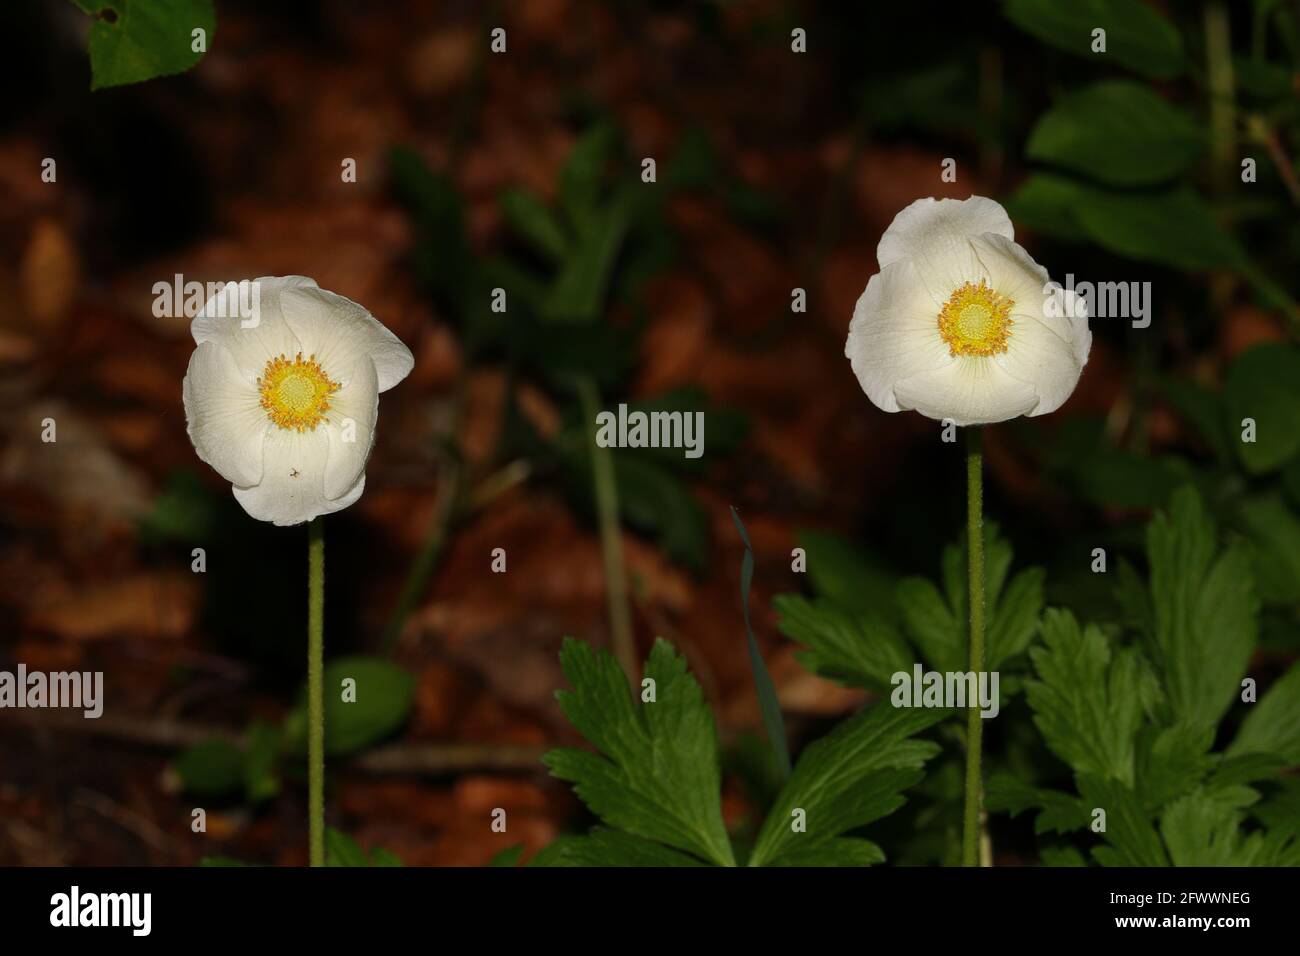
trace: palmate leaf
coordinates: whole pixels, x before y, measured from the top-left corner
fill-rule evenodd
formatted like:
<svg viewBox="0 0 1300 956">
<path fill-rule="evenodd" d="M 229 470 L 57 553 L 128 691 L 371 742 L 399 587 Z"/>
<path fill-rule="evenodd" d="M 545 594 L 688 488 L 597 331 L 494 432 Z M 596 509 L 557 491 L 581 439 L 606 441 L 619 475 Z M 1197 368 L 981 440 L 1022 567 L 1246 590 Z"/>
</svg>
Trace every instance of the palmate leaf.
<svg viewBox="0 0 1300 956">
<path fill-rule="evenodd" d="M 1133 786 L 1136 740 L 1143 713 L 1143 703 L 1151 701 L 1157 692 L 1140 654 L 1130 648 L 1114 653 L 1101 629 L 1091 625 L 1082 630 L 1071 612 L 1050 608 L 1043 617 L 1043 647 L 1029 651 L 1038 679 L 1025 682 L 1026 696 L 1034 714 L 1034 721 L 1050 750 L 1077 771 Z"/>
<path fill-rule="evenodd" d="M 585 867 L 597 866 L 698 867 L 709 865 L 698 858 L 653 841 L 621 831 L 597 827 L 586 836 L 564 836 L 543 849 L 529 862 L 530 866 Z"/>
<path fill-rule="evenodd" d="M 808 539 L 809 573 L 822 597 L 812 601 L 786 594 L 775 599 L 781 631 L 807 647 L 801 658 L 816 672 L 851 685 L 886 689 L 894 672 L 910 670 L 918 657 L 937 671 L 967 670 L 967 588 L 965 547 L 961 542 L 945 547 L 942 560 L 943 590 L 925 577 L 903 578 L 889 594 L 888 579 L 841 541 Z M 1036 635 L 1043 603 L 1043 569 L 1023 569 L 1007 582 L 1013 551 L 992 522 L 985 524 L 986 600 L 988 608 L 987 663 L 992 670 L 1023 653 Z M 819 570 L 819 562 L 830 566 Z"/>
<path fill-rule="evenodd" d="M 881 703 L 840 724 L 832 733 L 807 747 L 766 818 L 749 859 L 750 866 L 859 865 L 882 861 L 883 853 L 869 841 L 841 836 L 891 813 L 904 803 L 902 792 L 922 779 L 924 763 L 940 751 L 936 743 L 913 739 L 915 735 L 950 715 L 947 709 L 895 708 Z M 803 810 L 806 830 L 799 832 L 794 826 L 796 810 Z"/>
<path fill-rule="evenodd" d="M 634 705 L 625 674 L 611 655 L 567 638 L 561 652 L 561 665 L 574 690 L 556 693 L 566 717 L 600 753 L 564 748 L 551 751 L 543 760 L 555 776 L 573 783 L 578 796 L 609 826 L 721 866 L 735 863 L 720 809 L 720 766 L 714 721 L 697 682 L 687 673 L 686 662 L 663 640 L 656 641 L 646 665 L 645 676 L 654 681 L 655 700 Z M 584 852 L 596 852 L 586 843 Z"/>
<path fill-rule="evenodd" d="M 1147 531 L 1147 543 L 1153 616 L 1152 648 L 1172 716 L 1168 723 L 1181 722 L 1200 727 L 1215 727 L 1235 698 L 1256 642 L 1258 602 L 1254 592 L 1249 551 L 1239 543 L 1220 550 L 1214 523 L 1194 489 L 1186 486 L 1175 494 L 1167 511 L 1156 514 Z"/>
</svg>

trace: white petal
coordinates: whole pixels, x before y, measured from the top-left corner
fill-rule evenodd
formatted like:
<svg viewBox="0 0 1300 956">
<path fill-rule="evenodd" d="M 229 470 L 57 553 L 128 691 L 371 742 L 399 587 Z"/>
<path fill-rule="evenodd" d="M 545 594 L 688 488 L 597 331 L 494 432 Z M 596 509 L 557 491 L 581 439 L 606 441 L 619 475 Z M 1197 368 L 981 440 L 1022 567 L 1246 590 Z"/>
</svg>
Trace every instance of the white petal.
<svg viewBox="0 0 1300 956">
<path fill-rule="evenodd" d="M 285 292 L 282 301 L 285 320 L 296 335 L 305 354 L 314 354 L 323 369 L 333 376 L 339 374 L 338 370 L 355 368 L 360 357 L 370 357 L 377 372 L 379 392 L 385 391 L 400 382 L 413 369 L 413 356 L 404 344 L 362 306 L 344 297 L 316 287 L 299 286 Z"/>
<path fill-rule="evenodd" d="M 990 274 L 990 282 L 999 293 L 1010 296 L 1014 301 L 1011 313 L 1013 324 L 1007 351 L 993 357 L 999 366 L 1014 377 L 1033 385 L 1039 396 L 1039 402 L 1029 415 L 1045 414 L 1059 408 L 1074 390 L 1090 352 L 1091 337 L 1084 300 L 1050 282 L 1047 271 L 1033 260 L 1022 247 L 1000 236 L 989 235 L 973 240 L 974 249 Z"/>
<path fill-rule="evenodd" d="M 279 525 L 293 525 L 345 508 L 359 498 L 364 486 L 364 475 L 342 496 L 330 500 L 324 493 L 324 477 L 328 458 L 329 440 L 326 430 L 322 428 L 301 432 L 272 427 L 268 432 L 264 448 L 264 469 L 261 483 L 251 487 L 233 487 L 234 495 L 250 516 Z"/>
<path fill-rule="evenodd" d="M 938 420 L 949 419 L 961 426 L 997 422 L 1023 415 L 1036 405 L 1038 398 L 1033 386 L 1012 377 L 989 358 L 978 356 L 959 356 L 952 366 L 919 374 L 897 384 L 895 392 L 900 407 L 915 410 L 928 417 Z"/>
<path fill-rule="evenodd" d="M 230 352 L 216 342 L 203 342 L 192 354 L 182 388 L 188 434 L 199 456 L 227 480 L 237 485 L 254 485 L 262 478 L 264 436 L 272 426 L 260 404 L 259 391 L 241 372 Z"/>
<path fill-rule="evenodd" d="M 1018 322 L 1031 319 L 1045 325 L 1067 344 L 1080 367 L 1086 362 L 1091 342 L 1085 303 L 1081 298 L 1050 281 L 1047 270 L 1036 263 L 1022 247 L 1000 236 L 988 235 L 971 240 L 976 254 L 988 273 L 990 284 L 996 291 L 1015 300 L 1010 314 Z"/>
<path fill-rule="evenodd" d="M 893 262 L 908 259 L 913 261 L 921 278 L 941 308 L 953 291 L 967 282 L 978 282 L 984 272 L 970 245 L 971 238 L 991 233 L 1014 239 L 1014 229 L 1002 205 L 984 197 L 973 196 L 965 200 L 922 198 L 901 210 L 881 238 L 876 253 L 882 269 Z"/>
<path fill-rule="evenodd" d="M 282 354 L 291 360 L 301 349 L 298 340 L 282 317 L 281 299 L 287 290 L 300 287 L 315 287 L 314 279 L 298 276 L 264 277 L 252 280 L 254 313 L 251 317 L 233 315 L 219 316 L 218 311 L 232 312 L 229 308 L 218 308 L 222 296 L 211 298 L 201 313 L 192 320 L 191 333 L 196 343 L 217 342 L 229 350 L 244 376 L 253 382 L 262 373 L 268 360 Z"/>
<path fill-rule="evenodd" d="M 378 385 L 374 363 L 363 356 L 356 370 L 348 375 L 348 382 L 333 395 L 327 421 L 318 426 L 328 435 L 328 454 L 324 475 L 324 493 L 327 499 L 335 499 L 347 493 L 363 475 L 365 466 L 373 447 L 378 410 Z"/>
<path fill-rule="evenodd" d="M 897 383 L 919 373 L 951 365 L 955 361 L 939 333 L 937 308 L 919 279 L 911 262 L 906 260 L 888 265 L 870 279 L 866 289 L 857 302 L 850 326 L 845 352 L 862 387 L 872 402 L 884 411 L 895 412 L 901 410 L 893 392 Z"/>
<path fill-rule="evenodd" d="M 1072 344 L 1064 340 L 1043 323 L 1024 316 L 1014 320 L 1006 352 L 993 356 L 992 361 L 1013 378 L 1031 385 L 1038 398 L 1037 405 L 1025 414 L 1035 416 L 1054 411 L 1062 405 L 1074 390 L 1082 373 L 1082 363 L 1077 360 Z"/>
</svg>

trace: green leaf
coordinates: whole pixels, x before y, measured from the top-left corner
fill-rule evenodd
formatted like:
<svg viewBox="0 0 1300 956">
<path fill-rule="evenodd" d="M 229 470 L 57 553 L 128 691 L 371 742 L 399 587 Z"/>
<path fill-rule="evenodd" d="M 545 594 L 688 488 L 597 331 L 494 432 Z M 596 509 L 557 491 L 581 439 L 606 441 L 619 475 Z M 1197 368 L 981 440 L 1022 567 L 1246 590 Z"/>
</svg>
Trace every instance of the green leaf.
<svg viewBox="0 0 1300 956">
<path fill-rule="evenodd" d="M 553 749 L 543 760 L 555 776 L 573 783 L 578 796 L 606 823 L 630 834 L 667 845 L 718 865 L 735 865 L 721 812 L 719 759 L 714 721 L 698 684 L 687 672 L 686 663 L 663 639 L 655 641 L 644 674 L 654 682 L 655 700 L 635 706 L 624 674 L 612 655 L 567 638 L 561 652 L 561 665 L 574 690 L 556 693 L 562 709 L 575 728 L 600 751 L 595 753 L 568 748 Z"/>
<path fill-rule="evenodd" d="M 1102 631 L 1092 624 L 1082 630 L 1070 611 L 1050 608 L 1043 617 L 1042 635 L 1044 647 L 1031 649 L 1030 656 L 1039 679 L 1025 682 L 1026 694 L 1037 725 L 1049 749 L 1076 770 L 1133 786 L 1136 736 L 1142 717 L 1142 703 L 1153 694 L 1138 652 L 1124 649 L 1114 655 Z"/>
<path fill-rule="evenodd" d="M 746 529 L 736 509 L 733 505 L 730 510 L 733 521 L 745 547 L 740 578 L 740 588 L 748 651 L 755 688 L 766 732 L 782 779 L 788 777 L 791 766 L 785 726 L 775 688 L 754 636 L 750 616 L 750 595 L 754 566 L 754 557 L 751 543 Z"/>
<path fill-rule="evenodd" d="M 325 835 L 326 853 L 326 866 L 331 867 L 367 867 L 369 862 L 364 850 L 350 837 L 337 829 L 327 826 Z"/>
<path fill-rule="evenodd" d="M 1174 866 L 1194 866 L 1213 867 L 1258 865 L 1264 846 L 1264 835 L 1258 832 L 1248 835 L 1242 833 L 1243 809 L 1257 799 L 1257 793 L 1246 786 L 1211 793 L 1199 788 L 1171 803 L 1161 815 L 1160 829 Z"/>
<path fill-rule="evenodd" d="M 248 739 L 243 765 L 243 785 L 246 796 L 251 803 L 258 803 L 277 795 L 281 786 L 276 767 L 281 747 L 281 735 L 278 728 L 264 721 L 257 720 L 252 724 L 247 735 Z"/>
<path fill-rule="evenodd" d="M 224 740 L 214 738 L 200 742 L 184 751 L 172 766 L 186 792 L 201 796 L 218 797 L 228 795 L 241 789 L 244 778 L 244 756 L 238 747 Z"/>
<path fill-rule="evenodd" d="M 1187 792 L 1201 782 L 1216 761 L 1208 752 L 1212 746 L 1214 733 L 1208 728 L 1180 723 L 1170 727 L 1158 729 L 1146 726 L 1139 738 L 1137 753 L 1137 791 L 1145 806 L 1154 811 L 1175 797 Z"/>
<path fill-rule="evenodd" d="M 1193 119 L 1142 84 L 1122 79 L 1097 83 L 1065 96 L 1042 116 L 1030 136 L 1026 150 L 1029 157 L 1111 185 L 1123 187 L 1146 186 L 1176 178 L 1190 168 L 1204 147 L 1203 129 Z"/>
<path fill-rule="evenodd" d="M 1249 555 L 1243 544 L 1236 544 L 1219 552 L 1214 524 L 1196 492 L 1190 486 L 1175 493 L 1168 511 L 1156 513 L 1147 531 L 1147 552 L 1151 571 L 1150 586 L 1154 616 L 1153 650 L 1174 718 L 1199 727 L 1215 727 L 1234 699 L 1256 642 L 1258 603 L 1254 593 Z"/>
<path fill-rule="evenodd" d="M 499 201 L 501 209 L 507 223 L 522 236 L 530 241 L 536 250 L 554 262 L 562 261 L 569 252 L 569 243 L 555 215 L 532 193 L 522 188 L 512 187 L 503 193 Z"/>
<path fill-rule="evenodd" d="M 704 512 L 687 485 L 678 477 L 649 458 L 618 449 L 613 456 L 615 473 L 619 494 L 619 510 L 627 522 L 636 528 L 650 532 L 671 559 L 696 570 L 703 567 L 708 548 L 708 527 Z"/>
<path fill-rule="evenodd" d="M 587 836 L 566 836 L 560 838 L 536 854 L 530 862 L 529 866 L 557 867 L 697 867 L 706 865 L 697 858 L 644 838 L 620 831 L 597 827 Z"/>
<path fill-rule="evenodd" d="M 327 867 L 402 867 L 403 863 L 393 852 L 380 847 L 373 847 L 368 855 L 351 837 L 333 827 L 327 827 L 325 837 Z"/>
<path fill-rule="evenodd" d="M 1153 194 L 1106 193 L 1100 190 L 1085 190 L 1073 211 L 1085 232 L 1105 248 L 1138 261 L 1151 262 L 1192 270 L 1224 268 L 1241 269 L 1248 259 L 1238 242 L 1221 227 L 1206 202 L 1190 189 L 1181 188 Z"/>
<path fill-rule="evenodd" d="M 1044 600 L 1043 591 L 1045 572 L 1042 568 L 1029 568 L 1017 574 L 998 597 L 993 612 L 987 640 L 987 666 L 993 669 L 1026 650 L 1038 632 Z"/>
<path fill-rule="evenodd" d="M 1004 773 L 990 775 L 986 783 L 985 794 L 985 806 L 991 812 L 1008 812 L 1013 818 L 1026 810 L 1040 810 L 1035 820 L 1035 834 L 1055 832 L 1064 834 L 1084 829 L 1090 822 L 1089 814 L 1078 797 L 1058 791 L 1032 786 L 1016 776 Z"/>
<path fill-rule="evenodd" d="M 493 856 L 487 865 L 490 867 L 503 867 L 512 868 L 517 866 L 522 855 L 524 848 L 524 844 L 516 844 L 500 851 Z"/>
<path fill-rule="evenodd" d="M 194 66 L 205 54 L 194 51 L 193 30 L 203 29 L 205 49 L 210 48 L 214 38 L 216 21 L 212 0 L 74 0 L 83 11 L 98 15 L 90 27 L 88 42 L 92 74 L 91 90 L 134 83 L 183 72 Z"/>
<path fill-rule="evenodd" d="M 612 160 L 618 143 L 617 131 L 611 124 L 599 123 L 590 128 L 577 143 L 561 171 L 559 189 L 560 205 L 575 230 L 591 232 L 590 226 L 601 196 L 606 168 Z"/>
<path fill-rule="evenodd" d="M 1009 211 L 1029 228 L 1066 240 L 1080 241 L 1089 239 L 1111 252 L 1141 262 L 1151 262 L 1190 270 L 1229 269 L 1246 272 L 1249 260 L 1239 243 L 1220 226 L 1208 204 L 1191 189 L 1184 187 L 1158 192 L 1117 193 L 1044 172 L 1032 175 L 1008 201 Z"/>
<path fill-rule="evenodd" d="M 817 594 L 851 610 L 870 611 L 896 620 L 898 616 L 894 601 L 895 576 L 877 556 L 866 553 L 845 537 L 820 531 L 802 530 L 797 533 L 798 544 L 805 549 L 808 573 L 813 589 Z"/>
<path fill-rule="evenodd" d="M 1230 450 L 1231 434 L 1226 427 L 1226 417 L 1223 404 L 1218 394 L 1199 385 L 1187 378 L 1170 375 L 1163 375 L 1158 378 L 1159 388 L 1179 416 L 1194 428 L 1219 462 L 1228 462 L 1233 457 Z"/>
<path fill-rule="evenodd" d="M 1089 774 L 1079 774 L 1077 778 L 1084 806 L 1090 814 L 1097 808 L 1106 812 L 1106 826 L 1104 837 L 1109 845 L 1096 847 L 1092 852 L 1099 863 L 1106 866 L 1169 866 L 1169 860 L 1159 835 L 1141 802 L 1131 789 L 1120 781 L 1103 779 Z"/>
<path fill-rule="evenodd" d="M 1235 524 L 1246 536 L 1250 545 L 1253 571 L 1261 600 L 1270 605 L 1292 605 L 1300 603 L 1300 518 L 1277 492 L 1240 499 L 1235 508 Z"/>
<path fill-rule="evenodd" d="M 1279 755 L 1291 765 L 1300 765 L 1300 664 L 1296 664 L 1281 678 L 1275 682 L 1256 704 L 1251 705 L 1239 731 L 1228 751 L 1230 756 L 1259 753 Z"/>
<path fill-rule="evenodd" d="M 415 680 L 411 674 L 383 658 L 363 656 L 349 656 L 334 659 L 326 664 L 324 671 L 325 746 L 327 754 L 336 756 L 355 752 L 377 742 L 395 731 L 405 722 L 413 700 Z M 286 733 L 293 747 L 300 751 L 306 744 L 305 689 L 297 707 L 287 720 Z M 349 700 L 344 700 L 344 680 L 354 681 L 346 691 Z"/>
<path fill-rule="evenodd" d="M 1224 386 L 1228 433 L 1242 463 L 1250 473 L 1259 474 L 1278 469 L 1300 452 L 1300 349 L 1284 343 L 1267 343 L 1252 348 L 1236 359 L 1228 370 Z M 1248 417 L 1255 422 L 1254 442 L 1240 440 L 1244 429 L 1243 422 Z"/>
<path fill-rule="evenodd" d="M 846 845 L 840 836 L 891 813 L 905 802 L 902 792 L 922 779 L 922 766 L 939 751 L 938 745 L 912 737 L 952 714 L 948 709 L 896 708 L 880 703 L 846 721 L 805 749 L 792 775 L 765 819 L 749 861 L 750 866 L 804 865 L 812 861 L 875 859 L 875 846 L 859 840 Z M 806 832 L 797 832 L 792 825 L 796 808 L 806 814 Z"/>
<path fill-rule="evenodd" d="M 926 578 L 912 577 L 900 582 L 895 593 L 909 636 L 929 665 L 938 671 L 960 671 L 965 669 L 966 645 L 962 620 L 955 615 L 936 586 Z"/>
<path fill-rule="evenodd" d="M 615 201 L 589 214 L 589 220 L 579 231 L 571 255 L 566 259 L 541 305 L 540 314 L 548 322 L 560 324 L 586 324 L 594 322 L 602 316 L 616 263 L 631 224 L 626 203 Z"/>
<path fill-rule="evenodd" d="M 1162 15 L 1146 3 L 1120 0 L 1008 0 L 1004 6 L 1004 14 L 1020 28 L 1057 49 L 1105 65 L 1114 63 L 1150 77 L 1169 79 L 1180 75 L 1185 67 L 1183 46 L 1177 29 Z M 1098 28 L 1105 29 L 1106 53 L 1093 52 L 1093 31 Z"/>
<path fill-rule="evenodd" d="M 882 615 L 870 611 L 851 612 L 826 599 L 809 600 L 797 595 L 778 595 L 772 602 L 779 615 L 778 626 L 782 633 L 807 647 L 799 658 L 810 670 L 850 685 L 888 691 L 893 673 L 911 670 L 915 657 L 897 627 Z"/>
</svg>

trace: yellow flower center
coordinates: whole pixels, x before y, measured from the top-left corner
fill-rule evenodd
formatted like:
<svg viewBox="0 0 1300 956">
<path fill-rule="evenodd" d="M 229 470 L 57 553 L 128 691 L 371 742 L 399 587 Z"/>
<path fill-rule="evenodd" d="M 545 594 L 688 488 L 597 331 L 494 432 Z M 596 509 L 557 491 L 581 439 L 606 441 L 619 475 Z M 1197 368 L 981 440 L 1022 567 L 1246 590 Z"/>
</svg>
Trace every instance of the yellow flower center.
<svg viewBox="0 0 1300 956">
<path fill-rule="evenodd" d="M 978 285 L 967 283 L 955 290 L 938 315 L 938 325 L 941 337 L 949 345 L 951 355 L 970 355 L 989 356 L 1007 351 L 1011 327 L 1010 311 L 1014 304 L 1013 300 L 993 290 L 981 279 Z"/>
<path fill-rule="evenodd" d="M 312 431 L 323 420 L 330 407 L 330 396 L 340 388 L 340 384 L 331 380 L 317 362 L 313 353 L 305 362 L 299 352 L 291 363 L 283 354 L 268 361 L 262 375 L 257 382 L 261 396 L 260 404 L 266 411 L 269 419 L 281 429 L 301 431 Z"/>
</svg>

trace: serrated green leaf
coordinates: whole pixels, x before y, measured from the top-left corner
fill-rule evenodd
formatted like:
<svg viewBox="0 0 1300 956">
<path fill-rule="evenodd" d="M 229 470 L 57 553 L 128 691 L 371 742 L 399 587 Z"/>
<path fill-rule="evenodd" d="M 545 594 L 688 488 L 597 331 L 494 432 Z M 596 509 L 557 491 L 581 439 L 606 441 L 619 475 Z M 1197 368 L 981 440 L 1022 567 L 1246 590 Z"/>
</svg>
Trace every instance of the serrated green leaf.
<svg viewBox="0 0 1300 956">
<path fill-rule="evenodd" d="M 1199 788 L 1172 802 L 1161 815 L 1160 830 L 1174 866 L 1258 866 L 1264 846 L 1264 837 L 1262 833 L 1244 834 L 1240 828 L 1244 815 L 1243 810 L 1257 799 L 1257 794 L 1249 788 L 1239 787 L 1211 793 Z"/>
<path fill-rule="evenodd" d="M 1092 852 L 1099 863 L 1106 866 L 1169 866 L 1169 860 L 1159 835 L 1141 802 L 1130 788 L 1120 781 L 1104 779 L 1090 774 L 1078 774 L 1077 780 L 1085 809 L 1091 814 L 1098 809 L 1104 810 L 1106 828 L 1103 835 L 1107 845 L 1095 847 Z"/>
<path fill-rule="evenodd" d="M 1044 600 L 1043 594 L 1044 570 L 1040 568 L 1029 568 L 1017 574 L 996 599 L 987 638 L 987 666 L 991 671 L 1026 650 L 1038 633 Z"/>
<path fill-rule="evenodd" d="M 1142 701 L 1152 693 L 1144 684 L 1143 663 L 1136 651 L 1126 649 L 1113 654 L 1101 629 L 1091 625 L 1082 630 L 1071 612 L 1050 608 L 1043 617 L 1042 635 L 1044 647 L 1031 649 L 1030 656 L 1039 679 L 1025 682 L 1026 695 L 1034 714 L 1034 720 L 1050 750 L 1077 771 L 1133 785 L 1136 737 L 1142 717 Z"/>
<path fill-rule="evenodd" d="M 1187 792 L 1201 782 L 1215 762 L 1209 751 L 1213 742 L 1213 732 L 1208 728 L 1180 723 L 1166 728 L 1146 727 L 1139 738 L 1137 753 L 1137 791 L 1145 806 L 1154 811 L 1175 797 Z"/>
<path fill-rule="evenodd" d="M 1178 76 L 1185 67 L 1185 56 L 1180 35 L 1175 27 L 1155 9 L 1145 3 L 1122 0 L 1006 0 L 1004 14 L 1020 28 L 1055 48 L 1079 57 L 1087 58 L 1103 66 L 1115 64 L 1152 77 L 1168 79 Z M 1105 29 L 1106 53 L 1094 52 L 1094 29 Z"/>
<path fill-rule="evenodd" d="M 1229 756 L 1240 756 L 1250 754 L 1271 754 L 1280 757 L 1292 765 L 1300 765 L 1300 664 L 1295 664 L 1267 690 L 1256 704 L 1250 705 L 1242 725 L 1228 751 Z"/>
<path fill-rule="evenodd" d="M 951 714 L 948 709 L 895 708 L 881 703 L 840 724 L 832 733 L 808 746 L 800 758 L 791 777 L 766 817 L 749 860 L 751 866 L 797 865 L 801 861 L 829 855 L 841 859 L 855 851 L 840 845 L 841 835 L 890 814 L 906 801 L 901 792 L 916 784 L 923 776 L 922 766 L 940 750 L 937 745 L 913 737 Z M 793 826 L 795 809 L 805 812 L 806 831 L 798 832 Z M 866 853 L 860 845 L 856 852 Z"/>
<path fill-rule="evenodd" d="M 936 586 L 926 578 L 912 577 L 901 581 L 895 592 L 896 600 L 906 626 L 908 636 L 920 651 L 925 661 L 934 669 L 941 671 L 961 671 L 966 657 L 966 644 L 962 620 L 955 615 Z"/>
<path fill-rule="evenodd" d="M 1243 545 L 1234 545 L 1219 551 L 1215 526 L 1197 493 L 1189 487 L 1176 492 L 1167 511 L 1156 514 L 1147 530 L 1147 545 L 1153 613 L 1155 664 L 1162 674 L 1164 687 L 1174 718 L 1193 726 L 1215 727 L 1234 699 L 1256 642 L 1258 604 L 1254 593 L 1249 556 Z"/>
<path fill-rule="evenodd" d="M 543 760 L 555 776 L 573 783 L 577 794 L 606 824 L 648 840 L 657 841 L 718 865 L 735 865 L 720 809 L 720 769 L 714 721 L 698 684 L 687 672 L 686 663 L 663 639 L 655 641 L 644 675 L 654 681 L 656 701 L 635 706 L 624 674 L 612 655 L 567 638 L 560 655 L 563 671 L 574 689 L 556 694 L 565 715 L 599 753 L 563 748 L 550 751 Z"/>
<path fill-rule="evenodd" d="M 529 866 L 553 867 L 698 867 L 707 865 L 697 858 L 650 840 L 621 831 L 598 827 L 585 836 L 563 836 L 538 852 L 530 861 Z"/>
<path fill-rule="evenodd" d="M 1145 186 L 1173 179 L 1189 169 L 1205 145 L 1203 129 L 1191 117 L 1140 83 L 1124 80 L 1109 80 L 1078 89 L 1056 102 L 1039 120 L 1028 140 L 1026 153 L 1030 157 L 1110 185 L 1124 187 Z"/>
<path fill-rule="evenodd" d="M 90 27 L 88 42 L 92 74 L 91 90 L 140 82 L 157 77 L 179 74 L 193 67 L 205 54 L 194 50 L 194 30 L 202 29 L 205 52 L 214 40 L 216 21 L 212 0 L 74 0 L 83 11 L 98 15 Z"/>
<path fill-rule="evenodd" d="M 1237 358 L 1229 368 L 1223 387 L 1227 416 L 1226 427 L 1230 441 L 1244 467 L 1253 474 L 1262 474 L 1281 467 L 1300 453 L 1300 349 L 1284 343 L 1266 343 L 1250 349 Z M 1246 418 L 1255 421 L 1254 441 L 1242 441 Z"/>
<path fill-rule="evenodd" d="M 882 616 L 868 611 L 851 612 L 826 599 L 811 601 L 797 595 L 779 595 L 772 602 L 779 615 L 778 626 L 782 633 L 808 647 L 799 657 L 809 669 L 824 676 L 852 685 L 886 691 L 890 688 L 892 675 L 901 671 L 910 672 L 915 657 L 896 626 Z"/>
<path fill-rule="evenodd" d="M 1053 790 L 1033 786 L 1010 774 L 998 773 L 990 776 L 985 785 L 985 806 L 989 812 L 1008 812 L 1013 818 L 1026 810 L 1039 810 L 1035 820 L 1035 834 L 1055 832 L 1064 834 L 1084 829 L 1091 822 L 1088 813 L 1077 796 Z"/>
</svg>

